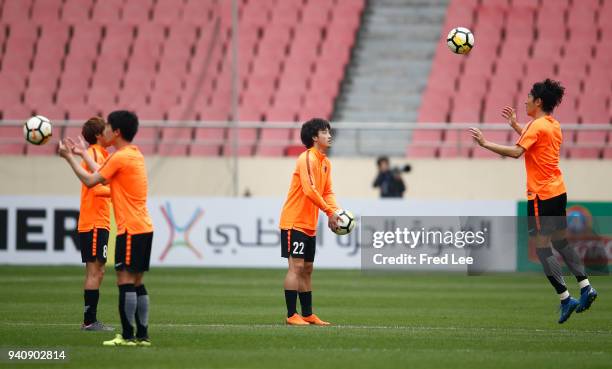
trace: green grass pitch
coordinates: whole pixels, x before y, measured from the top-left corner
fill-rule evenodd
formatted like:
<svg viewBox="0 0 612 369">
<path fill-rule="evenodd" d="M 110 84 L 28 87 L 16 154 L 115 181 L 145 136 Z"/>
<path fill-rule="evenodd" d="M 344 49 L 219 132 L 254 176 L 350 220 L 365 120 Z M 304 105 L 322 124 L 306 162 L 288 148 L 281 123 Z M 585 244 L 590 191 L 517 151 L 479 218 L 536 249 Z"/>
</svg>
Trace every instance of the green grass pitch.
<svg viewBox="0 0 612 369">
<path fill-rule="evenodd" d="M 470 277 L 459 274 L 400 274 L 366 275 L 358 271 L 314 270 L 314 310 L 324 319 L 335 323 L 330 327 L 288 327 L 284 325 L 283 270 L 235 269 L 182 269 L 154 268 L 145 278 L 151 301 L 150 332 L 154 347 L 101 347 L 101 341 L 112 338 L 112 333 L 80 332 L 79 326 L 82 315 L 82 267 L 22 267 L 0 266 L 0 347 L 63 348 L 68 350 L 69 361 L 65 363 L 0 363 L 0 367 L 24 368 L 299 368 L 486 368 L 610 368 L 612 361 L 612 278 L 595 276 L 591 280 L 601 295 L 588 312 L 573 315 L 565 325 L 557 325 L 557 298 L 543 276 L 534 274 L 516 274 Z M 100 320 L 119 328 L 115 274 L 109 269 L 101 291 L 99 314 Z M 578 293 L 573 278 L 567 278 L 573 293 Z"/>
</svg>

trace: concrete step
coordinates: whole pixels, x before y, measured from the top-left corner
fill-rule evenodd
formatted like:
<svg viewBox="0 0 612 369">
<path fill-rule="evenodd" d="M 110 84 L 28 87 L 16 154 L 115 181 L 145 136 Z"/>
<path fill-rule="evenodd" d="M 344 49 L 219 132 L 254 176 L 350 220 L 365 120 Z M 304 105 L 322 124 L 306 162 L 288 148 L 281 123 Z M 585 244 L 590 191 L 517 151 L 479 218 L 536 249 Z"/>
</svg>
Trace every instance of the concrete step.
<svg viewBox="0 0 612 369">
<path fill-rule="evenodd" d="M 370 111 L 346 110 L 338 116 L 337 121 L 352 122 L 415 122 L 417 118 L 417 112 L 383 111 Z"/>
<path fill-rule="evenodd" d="M 427 83 L 431 68 L 431 62 L 439 42 L 443 42 L 443 33 L 442 26 L 445 20 L 448 0 L 370 0 L 351 64 L 338 102 L 335 120 L 349 122 L 416 122 L 421 100 L 421 95 Z M 411 140 L 411 132 L 392 130 L 370 130 L 358 132 L 354 130 L 344 129 L 336 133 L 333 151 L 334 155 L 370 155 L 375 156 L 383 154 L 404 156 L 406 147 Z"/>
<path fill-rule="evenodd" d="M 407 24 L 401 27 L 397 27 L 393 24 L 381 22 L 379 23 L 370 25 L 369 30 L 364 36 L 364 40 L 378 41 L 383 40 L 404 41 L 408 38 L 416 40 L 431 41 L 437 41 L 443 33 L 440 25 L 436 24 Z"/>
<path fill-rule="evenodd" d="M 446 16 L 447 5 L 435 5 L 430 3 L 409 5 L 403 4 L 389 4 L 387 5 L 377 2 L 377 6 L 374 6 L 369 14 L 371 16 L 369 19 L 375 22 L 380 17 L 398 18 L 403 19 L 412 23 L 416 23 L 433 20 L 437 23 L 441 23 L 445 20 Z"/>
<path fill-rule="evenodd" d="M 442 7 L 446 8 L 450 0 L 373 0 L 376 1 L 377 7 L 394 7 L 417 6 L 424 6 L 428 5 Z"/>
</svg>

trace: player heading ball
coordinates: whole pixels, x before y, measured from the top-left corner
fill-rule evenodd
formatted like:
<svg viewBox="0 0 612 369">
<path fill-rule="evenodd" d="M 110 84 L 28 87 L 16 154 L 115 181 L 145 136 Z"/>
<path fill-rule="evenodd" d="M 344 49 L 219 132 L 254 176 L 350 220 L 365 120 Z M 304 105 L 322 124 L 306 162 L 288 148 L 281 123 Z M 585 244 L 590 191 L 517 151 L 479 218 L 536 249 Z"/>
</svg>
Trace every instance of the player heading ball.
<svg viewBox="0 0 612 369">
<path fill-rule="evenodd" d="M 288 194 L 283 207 L 280 219 L 281 239 L 281 256 L 288 259 L 288 269 L 284 283 L 287 316 L 286 323 L 292 325 L 329 325 L 329 323 L 321 320 L 312 311 L 312 294 L 311 279 L 315 255 L 316 241 L 316 230 L 320 209 L 328 216 L 328 225 L 333 231 L 337 230 L 339 218 L 336 212 L 339 208 L 332 190 L 331 171 L 331 164 L 326 154 L 332 142 L 331 127 L 327 120 L 316 118 L 303 123 L 301 130 L 301 140 L 307 149 L 298 157 L 292 177 Z M 297 298 L 299 294 L 302 315 L 297 314 Z"/>
</svg>

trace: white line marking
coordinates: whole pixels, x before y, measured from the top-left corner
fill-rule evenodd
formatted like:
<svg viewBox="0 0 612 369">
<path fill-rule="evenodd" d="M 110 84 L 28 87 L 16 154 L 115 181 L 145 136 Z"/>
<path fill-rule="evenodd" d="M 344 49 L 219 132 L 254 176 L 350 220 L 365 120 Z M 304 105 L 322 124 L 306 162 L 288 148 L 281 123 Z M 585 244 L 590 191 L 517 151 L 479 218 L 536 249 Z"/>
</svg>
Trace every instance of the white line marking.
<svg viewBox="0 0 612 369">
<path fill-rule="evenodd" d="M 353 329 L 357 330 L 361 329 L 366 330 L 396 330 L 419 331 L 452 331 L 475 332 L 503 332 L 534 333 L 571 334 L 584 333 L 593 334 L 612 335 L 612 331 L 598 330 L 538 329 L 516 328 L 458 327 L 453 326 L 445 327 L 417 326 L 379 326 L 357 325 L 332 325 L 325 327 L 316 327 L 316 329 Z M 211 323 L 206 324 L 190 323 L 160 323 L 151 325 L 155 327 L 180 328 L 245 328 L 249 329 L 258 328 L 295 328 L 300 329 L 300 327 L 289 327 L 282 323 L 276 324 L 233 324 Z M 79 327 L 78 323 L 49 323 L 27 322 L 0 322 L 0 325 L 9 326 L 68 326 Z"/>
</svg>

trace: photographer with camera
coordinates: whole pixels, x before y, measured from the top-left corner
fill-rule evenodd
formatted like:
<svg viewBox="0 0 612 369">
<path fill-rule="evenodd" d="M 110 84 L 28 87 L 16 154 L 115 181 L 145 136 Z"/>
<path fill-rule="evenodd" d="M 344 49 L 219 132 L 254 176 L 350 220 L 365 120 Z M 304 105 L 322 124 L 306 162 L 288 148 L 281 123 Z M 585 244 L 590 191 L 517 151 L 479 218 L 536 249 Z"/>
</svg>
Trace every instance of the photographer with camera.
<svg viewBox="0 0 612 369">
<path fill-rule="evenodd" d="M 408 172 L 410 170 L 410 166 L 406 164 L 402 170 L 397 167 L 391 169 L 389 159 L 387 156 L 382 156 L 377 159 L 378 174 L 372 186 L 380 188 L 380 194 L 381 198 L 402 198 L 406 188 L 401 175 L 401 171 Z"/>
</svg>

